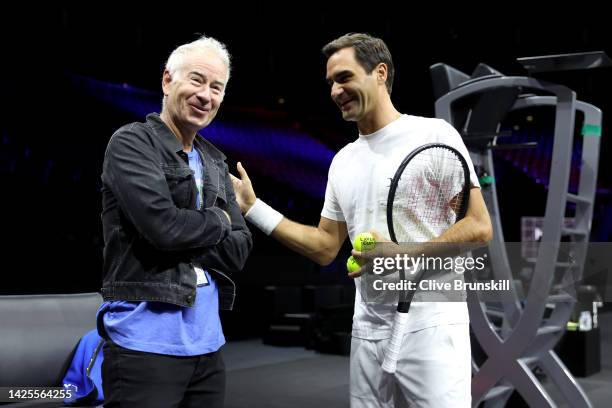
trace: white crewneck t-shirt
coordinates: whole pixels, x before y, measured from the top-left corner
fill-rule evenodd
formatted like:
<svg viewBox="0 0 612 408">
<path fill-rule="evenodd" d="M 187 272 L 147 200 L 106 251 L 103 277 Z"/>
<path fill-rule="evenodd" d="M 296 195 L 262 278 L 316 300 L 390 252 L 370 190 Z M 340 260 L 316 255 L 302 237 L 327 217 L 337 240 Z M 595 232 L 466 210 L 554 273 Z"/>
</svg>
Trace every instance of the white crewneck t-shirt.
<svg viewBox="0 0 612 408">
<path fill-rule="evenodd" d="M 470 172 L 471 186 L 480 187 L 468 152 L 458 132 L 444 120 L 406 115 L 402 116 L 374 133 L 367 135 L 359 135 L 358 139 L 342 148 L 335 156 L 330 167 L 324 205 L 321 215 L 326 218 L 337 221 L 346 222 L 351 243 L 357 234 L 374 229 L 389 239 L 386 217 L 386 206 L 390 182 L 401 162 L 409 153 L 420 146 L 430 143 L 444 143 L 457 149 L 466 159 Z M 355 278 L 357 290 L 352 335 L 359 338 L 375 340 L 389 338 L 397 303 L 397 296 L 390 302 L 366 302 L 362 293 L 363 278 Z M 411 304 L 407 331 L 413 331 L 444 324 L 469 323 L 469 316 L 465 302 L 415 302 Z"/>
</svg>

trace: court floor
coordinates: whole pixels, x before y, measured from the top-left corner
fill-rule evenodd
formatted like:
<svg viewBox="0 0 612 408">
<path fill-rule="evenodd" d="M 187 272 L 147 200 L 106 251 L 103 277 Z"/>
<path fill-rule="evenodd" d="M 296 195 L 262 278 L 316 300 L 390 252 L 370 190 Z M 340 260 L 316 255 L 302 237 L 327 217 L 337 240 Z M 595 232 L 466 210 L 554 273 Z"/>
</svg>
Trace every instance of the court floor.
<svg viewBox="0 0 612 408">
<path fill-rule="evenodd" d="M 263 345 L 260 339 L 229 342 L 224 348 L 224 356 L 228 372 L 227 379 L 226 408 L 233 408 L 307 408 L 349 408 L 348 398 L 349 370 L 348 357 L 322 354 L 296 347 L 275 347 Z M 600 317 L 602 336 L 601 352 L 602 360 L 602 370 L 598 373 L 578 380 L 596 408 L 610 407 L 612 399 L 612 312 L 605 312 Z M 553 389 L 549 389 L 553 398 L 559 394 Z M 568 405 L 558 405 L 563 408 Z"/>
</svg>

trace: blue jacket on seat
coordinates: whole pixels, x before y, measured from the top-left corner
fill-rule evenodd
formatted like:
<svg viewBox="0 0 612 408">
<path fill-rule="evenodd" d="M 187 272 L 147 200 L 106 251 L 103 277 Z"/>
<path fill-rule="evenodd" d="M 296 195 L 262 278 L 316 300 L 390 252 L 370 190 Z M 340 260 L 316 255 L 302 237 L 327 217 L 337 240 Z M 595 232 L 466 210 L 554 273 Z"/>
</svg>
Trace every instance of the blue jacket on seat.
<svg viewBox="0 0 612 408">
<path fill-rule="evenodd" d="M 71 391 L 71 397 L 64 400 L 67 405 L 80 404 L 84 404 L 101 405 L 104 400 L 102 382 L 101 368 L 103 359 L 103 345 L 104 341 L 98 334 L 96 329 L 90 331 L 81 338 L 76 350 L 72 361 L 62 382 L 64 389 Z"/>
</svg>

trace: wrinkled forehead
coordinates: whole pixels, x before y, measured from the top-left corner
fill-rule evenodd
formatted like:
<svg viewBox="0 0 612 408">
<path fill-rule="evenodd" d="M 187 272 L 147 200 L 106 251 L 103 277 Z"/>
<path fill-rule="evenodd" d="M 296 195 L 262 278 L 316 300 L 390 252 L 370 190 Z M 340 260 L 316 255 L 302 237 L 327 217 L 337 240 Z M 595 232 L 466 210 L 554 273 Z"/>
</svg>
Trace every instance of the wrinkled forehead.
<svg viewBox="0 0 612 408">
<path fill-rule="evenodd" d="M 226 64 L 222 58 L 219 55 L 212 51 L 208 51 L 191 52 L 184 55 L 182 63 L 178 70 L 183 74 L 188 74 L 192 72 L 198 73 L 205 76 L 210 76 L 217 80 L 224 82 L 227 82 L 229 72 Z"/>
</svg>

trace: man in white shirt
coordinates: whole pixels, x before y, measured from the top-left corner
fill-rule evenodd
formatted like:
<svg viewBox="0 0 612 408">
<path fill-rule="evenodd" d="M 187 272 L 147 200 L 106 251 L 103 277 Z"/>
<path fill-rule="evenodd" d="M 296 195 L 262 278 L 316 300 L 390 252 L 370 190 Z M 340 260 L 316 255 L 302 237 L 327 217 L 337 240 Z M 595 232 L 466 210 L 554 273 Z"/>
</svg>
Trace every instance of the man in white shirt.
<svg viewBox="0 0 612 408">
<path fill-rule="evenodd" d="M 390 52 L 382 40 L 365 34 L 347 34 L 327 44 L 323 49 L 327 62 L 327 80 L 331 87 L 331 97 L 340 109 L 344 120 L 356 122 L 359 133 L 358 139 L 347 145 L 336 154 L 330 167 L 324 205 L 318 227 L 308 226 L 289 220 L 257 198 L 245 169 L 238 163 L 240 179 L 233 177 L 238 202 L 249 221 L 291 249 L 322 265 L 329 264 L 337 255 L 347 235 L 352 239 L 363 231 L 378 231 L 388 240 L 385 209 L 389 181 L 403 158 L 418 146 L 434 142 L 445 143 L 458 149 L 469 163 L 471 187 L 467 215 L 438 237 L 428 237 L 429 242 L 485 242 L 491 239 L 492 232 L 490 220 L 467 150 L 460 136 L 452 126 L 442 120 L 400 114 L 392 104 L 390 96 L 393 82 L 394 68 Z M 410 309 L 407 333 L 404 338 L 397 371 L 393 377 L 383 373 L 381 366 L 391 331 L 395 305 L 366 303 L 358 290 L 356 298 L 352 332 L 350 393 L 352 407 L 470 407 L 471 357 L 469 341 L 469 318 L 465 303 L 415 302 Z M 359 271 L 353 275 L 359 288 Z M 359 166 L 359 176 L 355 177 L 355 166 Z"/>
</svg>

